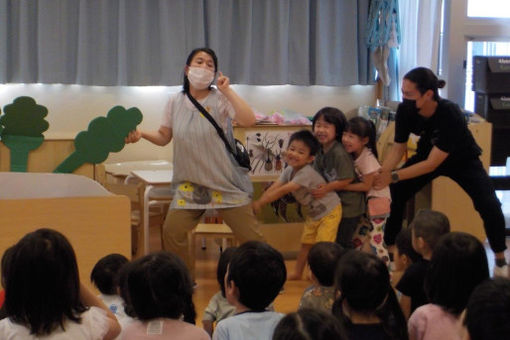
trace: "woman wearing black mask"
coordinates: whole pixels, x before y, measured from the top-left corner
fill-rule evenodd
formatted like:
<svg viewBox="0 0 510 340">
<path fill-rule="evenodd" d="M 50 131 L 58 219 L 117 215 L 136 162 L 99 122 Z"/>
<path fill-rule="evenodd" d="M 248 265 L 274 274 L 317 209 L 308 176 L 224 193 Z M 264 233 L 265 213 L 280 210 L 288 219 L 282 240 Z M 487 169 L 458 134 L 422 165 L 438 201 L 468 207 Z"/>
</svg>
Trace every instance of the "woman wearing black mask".
<svg viewBox="0 0 510 340">
<path fill-rule="evenodd" d="M 495 194 L 494 188 L 479 158 L 481 151 L 468 128 L 463 114 L 457 104 L 439 97 L 438 89 L 444 87 L 445 81 L 439 80 L 430 69 L 419 67 L 412 70 L 405 75 L 402 84 L 403 103 L 397 108 L 394 145 L 384 161 L 382 168 L 375 180 L 374 188 L 383 187 L 391 183 L 390 187 L 392 196 L 391 211 L 385 230 L 385 241 L 388 246 L 394 245 L 396 235 L 401 230 L 404 209 L 407 201 L 424 186 L 438 176 L 446 176 L 457 182 L 471 198 L 484 223 L 484 227 L 491 247 L 495 254 L 496 264 L 495 271 L 507 276 L 509 271 L 504 257 L 505 243 L 505 223 L 501 208 L 501 204 Z M 420 136 L 416 153 L 400 169 L 395 169 L 407 150 L 407 143 L 410 133 Z"/>
</svg>

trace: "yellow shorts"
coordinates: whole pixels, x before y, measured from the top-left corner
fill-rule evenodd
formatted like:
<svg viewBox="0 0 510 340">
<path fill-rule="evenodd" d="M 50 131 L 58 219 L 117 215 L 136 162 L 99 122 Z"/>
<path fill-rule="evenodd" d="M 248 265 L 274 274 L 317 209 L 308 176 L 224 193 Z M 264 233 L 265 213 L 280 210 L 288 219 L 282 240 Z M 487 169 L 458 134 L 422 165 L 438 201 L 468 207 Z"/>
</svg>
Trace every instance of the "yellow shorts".
<svg viewBox="0 0 510 340">
<path fill-rule="evenodd" d="M 339 224 L 341 219 L 342 213 L 342 207 L 340 203 L 327 215 L 318 220 L 313 220 L 307 217 L 305 221 L 301 242 L 303 244 L 314 244 L 318 242 L 324 241 L 329 242 L 335 242 L 336 237 Z"/>
</svg>

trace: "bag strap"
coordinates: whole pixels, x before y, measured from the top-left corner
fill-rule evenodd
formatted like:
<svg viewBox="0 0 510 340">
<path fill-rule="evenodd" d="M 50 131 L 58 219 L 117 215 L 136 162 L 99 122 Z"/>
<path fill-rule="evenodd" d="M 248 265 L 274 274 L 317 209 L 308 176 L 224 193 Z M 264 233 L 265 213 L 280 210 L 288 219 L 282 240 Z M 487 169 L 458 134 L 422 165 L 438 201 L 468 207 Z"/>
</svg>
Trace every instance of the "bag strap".
<svg viewBox="0 0 510 340">
<path fill-rule="evenodd" d="M 216 130 L 218 134 L 223 141 L 228 151 L 234 155 L 235 156 L 236 155 L 227 139 L 223 130 L 217 123 L 214 119 L 200 103 L 187 91 L 185 93 L 189 99 L 194 105 L 203 115 L 212 124 Z"/>
</svg>

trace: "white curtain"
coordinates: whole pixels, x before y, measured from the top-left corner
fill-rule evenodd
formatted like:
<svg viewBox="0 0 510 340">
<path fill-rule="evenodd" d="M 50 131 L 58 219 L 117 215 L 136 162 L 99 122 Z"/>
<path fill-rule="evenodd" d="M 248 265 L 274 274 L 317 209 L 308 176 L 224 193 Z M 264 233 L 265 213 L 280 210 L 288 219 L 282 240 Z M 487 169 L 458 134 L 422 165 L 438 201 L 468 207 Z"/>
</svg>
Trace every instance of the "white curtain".
<svg viewBox="0 0 510 340">
<path fill-rule="evenodd" d="M 107 0 L 0 0 L 0 83 L 54 83 L 96 85 L 177 85 L 182 83 L 183 66 L 188 53 L 195 47 L 208 46 L 215 50 L 219 59 L 220 69 L 228 75 L 233 83 L 256 85 L 288 84 L 341 86 L 371 83 L 371 72 L 364 37 L 368 0 Z"/>
<path fill-rule="evenodd" d="M 400 22 L 402 34 L 401 36 L 402 40 L 399 52 L 399 72 L 400 80 L 409 71 L 414 68 L 419 66 L 428 67 L 437 73 L 439 54 L 439 48 L 442 0 L 404 0 L 399 2 Z"/>
</svg>

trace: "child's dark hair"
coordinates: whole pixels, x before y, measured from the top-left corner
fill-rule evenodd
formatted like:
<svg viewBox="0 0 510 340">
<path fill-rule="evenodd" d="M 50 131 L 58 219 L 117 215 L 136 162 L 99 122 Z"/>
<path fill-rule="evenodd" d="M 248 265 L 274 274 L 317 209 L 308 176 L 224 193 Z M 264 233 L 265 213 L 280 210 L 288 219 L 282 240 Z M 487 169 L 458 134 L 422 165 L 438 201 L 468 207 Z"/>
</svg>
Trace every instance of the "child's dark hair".
<svg viewBox="0 0 510 340">
<path fill-rule="evenodd" d="M 338 265 L 335 276 L 336 276 L 335 285 L 340 297 L 334 302 L 332 312 L 340 319 L 341 323 L 345 326 L 351 323 L 343 311 L 343 303 L 345 302 L 350 310 L 358 313 L 378 316 L 381 321 L 385 332 L 389 338 L 397 340 L 408 339 L 407 326 L 405 318 L 390 283 L 390 277 L 387 267 L 383 261 L 374 255 L 359 251 L 351 250 L 343 256 Z"/>
<path fill-rule="evenodd" d="M 204 52 L 210 55 L 214 63 L 214 72 L 217 72 L 218 68 L 218 61 L 217 57 L 215 53 L 212 49 L 205 47 L 200 47 L 202 48 L 197 48 L 191 51 L 186 60 L 186 65 L 189 67 L 195 55 L 200 52 Z M 188 78 L 186 74 L 184 74 L 183 79 L 183 92 L 187 93 L 188 91 L 189 93 L 189 82 Z"/>
<path fill-rule="evenodd" d="M 118 275 L 120 270 L 122 266 L 129 262 L 127 258 L 123 255 L 114 253 L 115 254 L 110 254 L 102 258 L 97 262 L 92 271 L 90 277 L 91 281 L 98 289 L 102 294 L 109 295 L 113 295 L 117 294 L 118 280 Z"/>
<path fill-rule="evenodd" d="M 340 259 L 346 251 L 342 246 L 334 242 L 318 242 L 312 246 L 308 254 L 308 258 L 307 258 L 311 271 L 318 281 L 321 286 L 334 286 L 335 270 Z"/>
<path fill-rule="evenodd" d="M 422 237 L 432 251 L 441 237 L 449 232 L 450 232 L 450 224 L 447 216 L 441 212 L 427 209 L 421 209 L 416 215 L 409 226 L 413 232 L 415 237 Z"/>
<path fill-rule="evenodd" d="M 2 274 L 5 285 L 5 310 L 8 317 L 14 322 L 29 327 L 31 335 L 42 336 L 52 333 L 58 327 L 64 328 L 64 321 L 68 319 L 78 323 L 81 321 L 80 314 L 86 310 L 80 299 L 80 283 L 75 253 L 71 245 L 64 235 L 57 231 L 49 229 L 40 229 L 27 234 L 5 254 L 10 262 L 6 267 L 3 260 Z"/>
<path fill-rule="evenodd" d="M 329 107 L 324 107 L 317 112 L 314 116 L 312 122 L 312 130 L 315 131 L 315 126 L 317 121 L 322 118 L 327 122 L 335 126 L 336 136 L 336 140 L 341 143 L 342 136 L 346 126 L 347 122 L 346 118 L 343 112 L 337 108 Z"/>
<path fill-rule="evenodd" d="M 366 145 L 374 155 L 377 159 L 378 157 L 376 142 L 376 130 L 375 126 L 373 122 L 360 116 L 357 116 L 350 119 L 347 124 L 345 131 L 353 134 L 362 138 L 368 138 L 368 141 Z"/>
<path fill-rule="evenodd" d="M 417 253 L 414 249 L 412 245 L 412 232 L 410 228 L 402 228 L 400 232 L 397 235 L 395 241 L 395 245 L 400 255 L 405 255 L 409 257 L 414 264 L 417 261 L 421 258 L 421 255 Z"/>
<path fill-rule="evenodd" d="M 510 339 L 510 280 L 496 276 L 494 279 L 486 280 L 474 289 L 468 301 L 464 320 L 464 324 L 467 328 L 471 340 Z"/>
<path fill-rule="evenodd" d="M 185 264 L 177 255 L 166 252 L 159 252 L 145 256 L 127 264 L 121 275 L 121 295 L 126 304 L 126 314 L 144 321 L 160 318 L 178 319 L 184 315 L 184 321 L 195 324 L 196 313 L 192 299 L 193 290 L 191 278 Z"/>
<path fill-rule="evenodd" d="M 227 269 L 231 259 L 237 248 L 238 247 L 231 247 L 227 248 L 222 251 L 218 261 L 217 270 L 217 280 L 220 286 L 221 292 L 223 297 L 225 297 L 225 275 L 227 271 Z"/>
<path fill-rule="evenodd" d="M 307 130 L 301 130 L 292 134 L 289 139 L 288 146 L 295 140 L 303 142 L 309 149 L 310 151 L 310 155 L 313 156 L 318 152 L 320 148 L 320 144 L 316 138 L 311 131 Z"/>
<path fill-rule="evenodd" d="M 425 292 L 430 302 L 440 306 L 447 311 L 458 316 L 466 306 L 469 297 L 476 286 L 489 277 L 489 272 L 486 254 L 482 243 L 472 235 L 461 232 L 452 232 L 442 237 L 434 250 L 424 284 Z"/>
<path fill-rule="evenodd" d="M 418 67 L 411 70 L 404 75 L 404 79 L 406 79 L 414 83 L 417 89 L 422 96 L 427 90 L 432 90 L 434 97 L 436 101 L 440 99 L 438 89 L 443 88 L 447 83 L 443 80 L 437 78 L 433 71 L 427 68 L 423 67 Z"/>
<path fill-rule="evenodd" d="M 239 293 L 239 302 L 246 307 L 254 311 L 263 311 L 276 297 L 279 293 L 286 279 L 286 269 L 283 257 L 278 251 L 266 243 L 255 241 L 248 241 L 240 246 L 233 255 L 229 265 L 227 283 L 230 286 L 232 280 L 238 289 Z"/>
<path fill-rule="evenodd" d="M 333 340 L 348 340 L 348 335 L 338 320 L 332 315 L 321 310 L 309 308 L 304 308 L 295 312 L 288 314 L 280 320 L 275 329 L 272 340 Z"/>
</svg>

